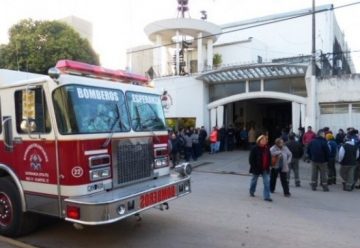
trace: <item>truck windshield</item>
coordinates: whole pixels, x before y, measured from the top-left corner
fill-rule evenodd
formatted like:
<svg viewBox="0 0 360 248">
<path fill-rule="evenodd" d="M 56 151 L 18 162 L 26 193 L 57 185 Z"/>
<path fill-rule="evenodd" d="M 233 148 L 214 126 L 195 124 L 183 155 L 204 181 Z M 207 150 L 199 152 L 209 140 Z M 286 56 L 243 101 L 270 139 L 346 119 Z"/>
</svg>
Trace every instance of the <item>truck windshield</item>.
<svg viewBox="0 0 360 248">
<path fill-rule="evenodd" d="M 150 94 L 135 92 L 126 92 L 126 98 L 129 108 L 131 123 L 133 130 L 138 131 L 154 131 L 165 130 L 166 128 L 164 114 L 161 103 L 159 95 Z"/>
<path fill-rule="evenodd" d="M 58 124 L 60 133 L 65 134 L 85 134 L 98 133 L 123 132 L 130 131 L 130 124 L 125 102 L 125 98 L 123 92 L 119 90 L 105 88 L 76 85 L 68 85 L 56 89 L 53 94 L 53 99 L 57 122 Z"/>
</svg>

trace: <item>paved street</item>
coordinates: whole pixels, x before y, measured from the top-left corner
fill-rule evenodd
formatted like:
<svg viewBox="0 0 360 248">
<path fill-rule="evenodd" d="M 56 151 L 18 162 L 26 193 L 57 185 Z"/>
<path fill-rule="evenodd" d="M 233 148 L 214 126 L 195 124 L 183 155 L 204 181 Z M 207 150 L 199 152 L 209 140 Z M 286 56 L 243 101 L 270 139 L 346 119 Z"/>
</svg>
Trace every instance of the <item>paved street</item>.
<svg viewBox="0 0 360 248">
<path fill-rule="evenodd" d="M 282 197 L 280 181 L 276 193 L 272 195 L 274 202 L 270 203 L 262 200 L 262 179 L 260 179 L 255 198 L 249 198 L 248 193 L 248 188 L 250 177 L 246 175 L 248 170 L 247 152 L 234 151 L 211 155 L 205 154 L 197 163 L 198 167 L 194 170 L 192 179 L 193 194 L 170 203 L 170 211 L 161 211 L 153 209 L 143 214 L 143 220 L 139 222 L 132 218 L 110 225 L 94 227 L 88 227 L 80 231 L 75 230 L 70 223 L 60 222 L 45 227 L 34 233 L 18 240 L 38 247 L 149 247 L 251 247 L 283 248 L 296 247 L 358 248 L 360 244 L 360 239 L 357 231 L 360 220 L 359 208 L 360 204 L 360 189 L 353 192 L 343 192 L 339 184 L 330 188 L 330 192 L 311 191 L 307 180 L 310 175 L 310 164 L 301 164 L 302 188 L 295 188 L 291 182 L 291 198 Z"/>
</svg>

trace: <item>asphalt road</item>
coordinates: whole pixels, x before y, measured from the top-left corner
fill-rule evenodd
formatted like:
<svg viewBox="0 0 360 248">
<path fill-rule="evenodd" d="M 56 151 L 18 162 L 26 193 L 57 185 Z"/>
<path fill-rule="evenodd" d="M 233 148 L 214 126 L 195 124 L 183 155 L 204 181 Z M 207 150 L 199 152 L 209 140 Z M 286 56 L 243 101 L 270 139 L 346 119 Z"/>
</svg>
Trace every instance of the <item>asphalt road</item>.
<svg viewBox="0 0 360 248">
<path fill-rule="evenodd" d="M 84 247 L 88 248 L 95 247 L 203 247 L 256 247 L 279 248 L 312 247 L 343 248 L 360 247 L 360 236 L 358 232 L 358 226 L 360 222 L 360 190 L 352 192 L 343 192 L 339 184 L 330 187 L 330 192 L 311 191 L 306 179 L 309 168 L 308 164 L 302 164 L 303 186 L 299 188 L 291 187 L 292 198 L 285 198 L 280 191 L 281 187 L 278 181 L 277 193 L 272 195 L 274 202 L 270 203 L 262 200 L 262 182 L 260 178 L 255 199 L 248 196 L 248 188 L 250 177 L 246 175 L 248 169 L 246 152 L 232 152 L 213 155 L 206 155 L 197 162 L 202 166 L 197 167 L 193 173 L 192 180 L 193 193 L 170 203 L 170 210 L 162 212 L 155 209 L 151 209 L 142 215 L 142 221 L 138 222 L 135 218 L 130 218 L 111 225 L 92 227 L 87 227 L 80 231 L 73 228 L 72 224 L 61 221 L 45 227 L 30 235 L 17 239 L 25 243 L 38 247 Z"/>
</svg>

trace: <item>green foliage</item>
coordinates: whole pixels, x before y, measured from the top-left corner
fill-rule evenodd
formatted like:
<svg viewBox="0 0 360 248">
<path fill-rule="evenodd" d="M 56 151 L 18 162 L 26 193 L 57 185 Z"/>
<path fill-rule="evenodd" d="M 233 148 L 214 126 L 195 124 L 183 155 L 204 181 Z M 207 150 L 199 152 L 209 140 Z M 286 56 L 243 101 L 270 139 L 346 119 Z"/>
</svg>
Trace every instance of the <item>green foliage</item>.
<svg viewBox="0 0 360 248">
<path fill-rule="evenodd" d="M 213 65 L 216 67 L 221 65 L 222 61 L 222 55 L 217 53 L 215 53 L 213 57 Z"/>
<path fill-rule="evenodd" d="M 64 59 L 68 59 L 80 61 L 92 64 L 99 65 L 99 60 L 97 55 L 87 40 L 82 38 L 76 31 L 66 24 L 56 21 L 35 21 L 31 19 L 21 21 L 10 28 L 9 33 L 9 44 L 0 46 L 0 68 L 4 68 L 38 73 L 47 74 L 48 69 L 54 66 L 58 60 Z"/>
</svg>

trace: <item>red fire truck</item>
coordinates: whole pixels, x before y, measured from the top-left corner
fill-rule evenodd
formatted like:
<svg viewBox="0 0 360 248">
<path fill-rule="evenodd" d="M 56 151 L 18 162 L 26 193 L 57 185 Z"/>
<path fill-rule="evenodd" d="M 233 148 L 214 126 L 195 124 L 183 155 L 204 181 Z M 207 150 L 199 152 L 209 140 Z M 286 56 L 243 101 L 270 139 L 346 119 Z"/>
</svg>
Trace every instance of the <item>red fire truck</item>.
<svg viewBox="0 0 360 248">
<path fill-rule="evenodd" d="M 56 67 L 49 70 L 49 76 L 17 71 L 0 69 L 0 197 L 0 234 L 8 236 L 19 236 L 35 229 L 39 214 L 55 216 L 80 225 L 96 225 L 112 223 L 141 212 L 152 207 L 168 208 L 168 201 L 191 193 L 190 180 L 191 166 L 185 163 L 177 166 L 174 171 L 170 171 L 169 163 L 168 136 L 160 96 L 153 88 L 149 87 L 147 78 L 120 70 L 114 70 L 69 60 L 62 60 L 57 63 Z"/>
</svg>

